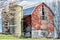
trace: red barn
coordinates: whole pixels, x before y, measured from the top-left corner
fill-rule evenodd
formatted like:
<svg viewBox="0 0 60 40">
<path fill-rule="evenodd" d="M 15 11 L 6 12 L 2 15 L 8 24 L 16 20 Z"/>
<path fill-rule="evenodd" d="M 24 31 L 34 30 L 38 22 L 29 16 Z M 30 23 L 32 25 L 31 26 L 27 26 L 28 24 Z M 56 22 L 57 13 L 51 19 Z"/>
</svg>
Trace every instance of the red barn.
<svg viewBox="0 0 60 40">
<path fill-rule="evenodd" d="M 31 21 L 32 19 L 32 25 L 31 23 L 32 27 L 33 28 L 39 30 L 47 30 L 49 32 L 53 32 L 54 30 L 54 14 L 50 8 L 44 3 L 40 4 L 36 7 L 32 13 L 31 18 L 32 16 Z"/>
<path fill-rule="evenodd" d="M 54 32 L 54 14 L 51 9 L 44 3 L 39 4 L 38 6 L 36 6 L 31 15 L 28 15 L 24 17 L 24 23 L 23 24 L 24 24 L 24 30 L 26 27 L 29 30 L 27 27 L 29 27 L 29 25 L 31 25 L 30 28 L 31 31 L 29 31 L 33 33 L 32 36 L 35 36 L 35 34 L 34 33 L 36 33 L 34 32 L 34 33 L 32 32 L 33 29 L 35 31 L 35 30 L 46 30 L 48 33 L 51 33 Z M 35 30 L 34 29 L 35 29 Z M 39 32 L 39 31 L 38 32 Z M 40 33 L 39 34 L 40 34 Z M 38 35 L 37 36 L 38 36 Z"/>
</svg>

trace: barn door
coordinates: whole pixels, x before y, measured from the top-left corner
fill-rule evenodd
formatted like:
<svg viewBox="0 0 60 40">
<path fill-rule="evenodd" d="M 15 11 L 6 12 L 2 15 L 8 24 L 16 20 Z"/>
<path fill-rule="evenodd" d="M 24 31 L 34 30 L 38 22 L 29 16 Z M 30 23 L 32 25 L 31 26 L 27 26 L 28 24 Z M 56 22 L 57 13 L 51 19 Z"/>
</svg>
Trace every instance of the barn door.
<svg viewBox="0 0 60 40">
<path fill-rule="evenodd" d="M 25 17 L 24 16 L 23 23 L 23 37 L 27 38 L 31 38 L 31 16 L 29 15 Z"/>
</svg>

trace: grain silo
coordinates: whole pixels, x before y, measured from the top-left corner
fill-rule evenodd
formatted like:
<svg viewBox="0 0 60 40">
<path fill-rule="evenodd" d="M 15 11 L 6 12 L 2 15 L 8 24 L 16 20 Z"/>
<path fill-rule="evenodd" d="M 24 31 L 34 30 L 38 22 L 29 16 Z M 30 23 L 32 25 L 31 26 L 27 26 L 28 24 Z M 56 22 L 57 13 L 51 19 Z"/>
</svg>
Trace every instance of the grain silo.
<svg viewBox="0 0 60 40">
<path fill-rule="evenodd" d="M 19 5 L 15 2 L 9 4 L 9 8 L 7 12 L 5 11 L 7 10 L 3 11 L 2 12 L 2 21 L 3 19 L 2 24 L 4 25 L 2 30 L 3 30 L 3 34 L 4 33 L 10 34 L 9 33 L 16 36 L 20 37 L 21 35 L 21 20 L 23 17 L 23 10 L 22 6 Z M 6 16 L 5 17 L 5 15 L 6 15 Z M 5 20 L 4 21 L 4 19 L 5 19 Z M 4 23 L 5 23 L 6 24 L 4 24 Z"/>
</svg>

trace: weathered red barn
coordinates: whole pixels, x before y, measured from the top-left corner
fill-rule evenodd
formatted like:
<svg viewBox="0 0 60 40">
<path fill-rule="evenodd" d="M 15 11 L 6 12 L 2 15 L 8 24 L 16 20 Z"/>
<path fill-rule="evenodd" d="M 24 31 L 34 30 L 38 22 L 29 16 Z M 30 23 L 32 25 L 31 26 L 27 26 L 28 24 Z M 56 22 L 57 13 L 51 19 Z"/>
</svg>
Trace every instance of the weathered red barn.
<svg viewBox="0 0 60 40">
<path fill-rule="evenodd" d="M 32 26 L 35 30 L 36 29 L 40 30 L 45 29 L 51 32 L 55 31 L 54 30 L 54 14 L 48 6 L 44 3 L 43 3 L 39 5 L 34 9 L 34 11 L 32 13 L 32 17 L 31 15 L 32 19 L 31 18 L 32 22 Z"/>
<path fill-rule="evenodd" d="M 26 16 L 25 19 L 25 26 L 26 24 L 28 27 L 29 23 L 32 27 L 32 30 L 35 29 L 34 31 L 37 30 L 48 30 L 46 31 L 50 33 L 54 32 L 54 14 L 50 8 L 44 3 L 42 3 L 37 6 L 35 8 L 30 16 Z"/>
</svg>

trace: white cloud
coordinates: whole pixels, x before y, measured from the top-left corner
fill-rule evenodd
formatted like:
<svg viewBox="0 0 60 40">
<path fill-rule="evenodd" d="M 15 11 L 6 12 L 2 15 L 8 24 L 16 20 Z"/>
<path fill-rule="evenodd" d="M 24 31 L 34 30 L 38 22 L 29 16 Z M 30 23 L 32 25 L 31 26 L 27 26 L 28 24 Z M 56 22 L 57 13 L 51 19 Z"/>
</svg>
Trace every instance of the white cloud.
<svg viewBox="0 0 60 40">
<path fill-rule="evenodd" d="M 22 2 L 18 3 L 19 5 L 23 6 L 23 10 L 24 9 L 35 6 L 43 2 L 49 3 L 50 1 L 50 3 L 54 1 L 55 0 L 23 0 Z"/>
<path fill-rule="evenodd" d="M 40 2 L 35 2 L 27 1 L 23 1 L 20 3 L 18 4 L 24 7 L 22 8 L 24 9 L 35 6 L 35 5 L 39 3 Z"/>
</svg>

